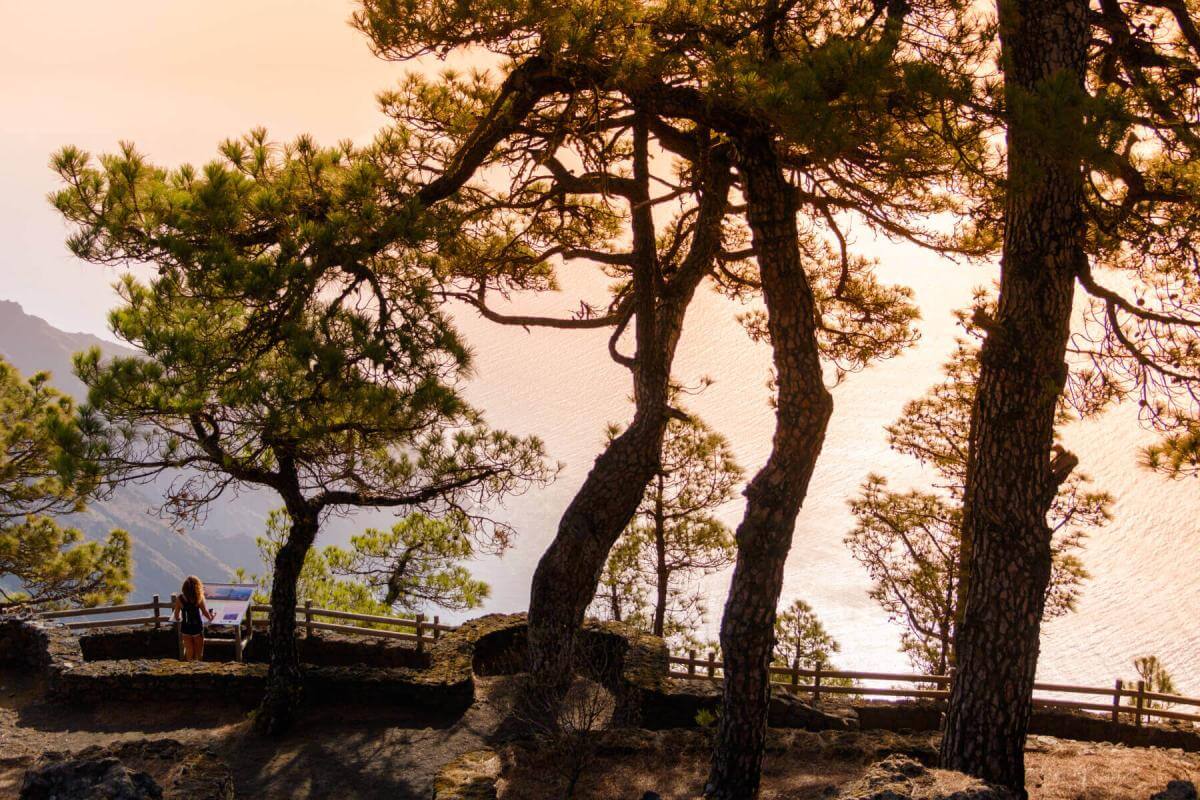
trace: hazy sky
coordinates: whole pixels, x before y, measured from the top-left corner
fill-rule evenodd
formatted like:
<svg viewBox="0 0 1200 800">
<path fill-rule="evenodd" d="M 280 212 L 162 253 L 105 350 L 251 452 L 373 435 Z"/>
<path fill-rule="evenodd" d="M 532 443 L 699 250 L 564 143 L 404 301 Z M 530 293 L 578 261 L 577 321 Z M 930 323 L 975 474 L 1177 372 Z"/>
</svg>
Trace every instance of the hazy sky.
<svg viewBox="0 0 1200 800">
<path fill-rule="evenodd" d="M 142 0 L 0 2 L 0 294 L 60 328 L 108 336 L 104 316 L 113 303 L 113 271 L 75 261 L 64 248 L 65 227 L 44 198 L 56 185 L 47 163 L 51 152 L 68 143 L 103 153 L 130 139 L 156 163 L 171 166 L 210 159 L 220 139 L 265 125 L 277 141 L 309 132 L 322 142 L 369 139 L 382 123 L 373 95 L 399 78 L 406 68 L 374 59 L 360 35 L 345 24 L 353 5 L 342 0 L 211 0 L 201 3 Z M 1115 523 L 1092 539 L 1084 559 L 1093 572 L 1078 614 L 1047 626 L 1041 674 L 1051 679 L 1110 682 L 1134 656 L 1156 651 L 1180 672 L 1185 689 L 1200 685 L 1185 673 L 1200 674 L 1200 636 L 1191 613 L 1200 603 L 1199 502 L 1191 485 L 1171 484 L 1135 469 L 1136 446 L 1147 438 L 1122 414 L 1065 432 L 1099 485 L 1117 496 Z M 869 471 L 886 471 L 899 485 L 921 479 L 921 472 L 888 450 L 882 427 L 936 379 L 957 332 L 949 312 L 969 300 L 971 287 L 991 281 L 992 268 L 955 266 L 912 248 L 867 242 L 858 248 L 881 257 L 881 276 L 913 286 L 924 313 L 921 345 L 906 355 L 850 379 L 835 391 L 835 414 L 800 521 L 785 581 L 785 597 L 809 598 L 844 646 L 842 665 L 866 669 L 905 668 L 896 650 L 897 632 L 867 596 L 867 576 L 849 557 L 841 541 L 851 522 L 845 503 Z M 568 467 L 554 487 L 513 500 L 505 512 L 521 533 L 516 550 L 501 562 L 480 563 L 478 570 L 496 589 L 488 611 L 524 608 L 532 566 L 553 534 L 555 522 L 599 450 L 605 422 L 627 419 L 628 376 L 606 358 L 603 333 L 566 334 L 499 329 L 466 316 L 460 324 L 476 351 L 479 376 L 470 393 L 496 425 L 521 433 L 537 433 Z M 691 406 L 730 438 L 741 462 L 753 473 L 766 455 L 772 423 L 766 389 L 770 352 L 747 341 L 725 300 L 702 293 L 689 315 L 675 374 L 687 384 L 711 374 L 718 382 Z M 539 298 L 538 308 L 559 311 L 575 306 L 570 296 Z M 727 575 L 709 580 L 712 611 L 719 612 Z M 732 503 L 721 515 L 732 525 L 740 518 L 740 504 Z"/>
<path fill-rule="evenodd" d="M 344 138 L 368 139 L 381 125 L 373 95 L 393 82 L 404 68 L 374 59 L 361 36 L 346 24 L 352 5 L 342 0 L 211 0 L 203 3 L 132 0 L 18 2 L 0 0 L 0 265 L 0 293 L 61 328 L 105 334 L 105 313 L 112 303 L 113 272 L 74 261 L 63 245 L 65 227 L 44 198 L 56 185 L 47 164 L 51 152 L 66 144 L 76 144 L 94 153 L 113 150 L 121 140 L 131 140 L 160 164 L 208 160 L 220 140 L 262 124 L 280 141 L 305 131 L 328 143 Z"/>
</svg>

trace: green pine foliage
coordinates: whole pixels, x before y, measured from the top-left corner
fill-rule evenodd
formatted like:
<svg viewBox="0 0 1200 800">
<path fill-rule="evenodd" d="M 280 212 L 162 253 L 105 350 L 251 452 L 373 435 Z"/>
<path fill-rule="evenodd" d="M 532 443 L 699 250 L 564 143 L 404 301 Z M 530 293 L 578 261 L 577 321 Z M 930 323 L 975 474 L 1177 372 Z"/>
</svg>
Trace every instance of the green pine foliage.
<svg viewBox="0 0 1200 800">
<path fill-rule="evenodd" d="M 1157 443 L 1146 448 L 1142 455 L 1142 463 L 1146 468 L 1173 478 L 1200 476 L 1200 426 L 1190 422 L 1181 425 L 1182 431 L 1166 435 Z"/>
<path fill-rule="evenodd" d="M 54 161 L 65 185 L 54 202 L 75 229 L 70 242 L 77 255 L 101 263 L 152 261 L 158 270 L 148 283 L 126 277 L 117 288 L 125 304 L 110 315 L 112 330 L 146 355 L 102 362 L 97 351 L 76 357 L 76 371 L 86 385 L 107 464 L 130 480 L 185 465 L 193 477 L 171 487 L 166 504 L 179 517 L 194 517 L 225 491 L 240 485 L 265 486 L 312 507 L 407 506 L 438 513 L 459 509 L 487 544 L 503 550 L 511 531 L 477 513 L 488 500 L 553 474 L 543 464 L 541 443 L 490 430 L 459 394 L 458 386 L 470 371 L 470 353 L 441 311 L 421 262 L 421 248 L 393 248 L 382 254 L 370 243 L 395 239 L 405 203 L 384 179 L 380 149 L 318 148 L 307 138 L 279 147 L 260 131 L 222 146 L 219 158 L 200 170 L 187 165 L 171 171 L 152 166 L 130 147 L 98 161 L 68 147 Z M 407 219 L 426 234 L 436 223 Z M 287 292 L 300 283 L 309 289 L 300 298 Z"/>
<path fill-rule="evenodd" d="M 297 586 L 297 596 L 322 608 L 374 615 L 396 615 L 410 617 L 431 605 L 449 610 L 467 610 L 479 607 L 491 593 L 487 583 L 474 579 L 461 562 L 474 557 L 469 521 L 459 515 L 439 520 L 417 513 L 404 517 L 388 530 L 370 529 L 351 538 L 348 549 L 332 545 L 308 551 Z M 266 534 L 256 540 L 262 564 L 271 565 L 286 540 L 290 523 L 285 510 L 277 509 L 269 515 Z M 272 572 L 256 575 L 239 568 L 237 578 L 258 584 L 257 602 L 268 603 Z"/>
<path fill-rule="evenodd" d="M 131 588 L 132 563 L 130 537 L 122 530 L 113 530 L 104 542 L 85 542 L 79 529 L 61 526 L 51 515 L 84 510 L 87 499 L 100 488 L 102 476 L 98 463 L 90 458 L 83 434 L 76 422 L 73 401 L 50 387 L 48 374 L 40 373 L 25 380 L 13 366 L 0 358 L 0 607 L 28 603 L 43 607 L 90 606 L 120 602 Z"/>
</svg>

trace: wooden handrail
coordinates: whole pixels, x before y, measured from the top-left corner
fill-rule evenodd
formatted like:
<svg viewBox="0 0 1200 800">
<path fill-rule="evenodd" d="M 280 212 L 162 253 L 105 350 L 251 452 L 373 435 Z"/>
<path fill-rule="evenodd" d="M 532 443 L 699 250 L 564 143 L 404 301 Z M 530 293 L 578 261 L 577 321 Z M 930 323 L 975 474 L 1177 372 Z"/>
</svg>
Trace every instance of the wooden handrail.
<svg viewBox="0 0 1200 800">
<path fill-rule="evenodd" d="M 1179 705 L 1193 705 L 1200 706 L 1200 698 L 1193 698 L 1147 691 L 1142 694 L 1147 700 L 1156 700 Z M 1137 692 L 1136 690 L 1127 692 L 1128 696 L 1136 696 Z"/>
<path fill-rule="evenodd" d="M 428 637 L 419 637 L 415 634 L 383 629 L 364 628 L 360 627 L 315 621 L 309 624 L 314 629 L 368 636 L 416 641 L 420 638 L 425 639 Z"/>
<path fill-rule="evenodd" d="M 1134 715 L 1136 720 L 1154 717 L 1200 722 L 1200 715 L 1151 707 L 1144 701 L 1153 700 L 1180 705 L 1200 705 L 1200 699 L 1142 691 L 1131 688 L 1103 688 L 1039 682 L 1034 685 L 1035 691 L 1083 694 L 1111 698 L 1116 702 L 1103 703 L 1038 697 L 1033 698 L 1035 705 Z M 873 688 L 869 686 L 842 687 L 799 683 L 798 677 L 814 678 L 818 675 L 825 679 L 882 680 L 919 683 L 933 683 L 945 688 L 952 680 L 951 676 L 853 671 L 796 669 L 773 665 L 769 669 L 770 675 L 785 677 L 787 681 L 771 680 L 775 684 L 788 686 L 799 693 L 855 694 L 923 698 L 947 698 L 949 693 L 948 689 Z M 710 678 L 716 682 L 722 678 L 696 674 L 696 667 L 705 667 L 706 671 L 723 669 L 723 664 L 711 658 L 702 659 L 690 654 L 686 657 L 671 655 L 668 659 L 669 664 L 686 667 L 688 671 L 671 671 L 670 676 L 681 678 Z M 1119 705 L 1122 697 L 1134 699 L 1141 697 L 1141 705 Z"/>
<path fill-rule="evenodd" d="M 417 620 L 413 618 L 395 617 L 362 614 L 314 607 L 297 606 L 296 613 L 303 616 L 307 611 L 313 617 L 323 616 L 324 617 L 413 628 L 417 628 Z M 457 626 L 447 625 L 436 622 L 422 621 L 420 626 L 423 631 L 428 631 L 430 635 L 421 638 L 438 638 L 435 633 L 446 632 L 456 630 Z M 254 604 L 250 607 L 253 612 L 272 613 L 272 606 L 263 604 Z M 371 630 L 355 626 L 343 626 L 355 630 Z"/>
<path fill-rule="evenodd" d="M 86 629 L 109 627 L 119 627 L 156 624 L 169 618 L 151 616 L 130 619 L 110 620 L 100 620 L 64 623 L 66 627 L 73 630 Z"/>
<path fill-rule="evenodd" d="M 371 615 L 319 608 L 314 606 L 311 610 L 312 615 L 331 618 L 365 622 L 376 624 L 387 624 L 399 627 L 407 627 L 415 629 L 417 625 L 416 620 L 408 618 Z"/>
<path fill-rule="evenodd" d="M 130 604 L 110 606 L 81 608 L 42 612 L 37 615 L 45 619 L 54 619 L 70 617 L 138 611 L 143 610 L 153 610 L 156 605 L 152 602 L 147 603 Z"/>
</svg>

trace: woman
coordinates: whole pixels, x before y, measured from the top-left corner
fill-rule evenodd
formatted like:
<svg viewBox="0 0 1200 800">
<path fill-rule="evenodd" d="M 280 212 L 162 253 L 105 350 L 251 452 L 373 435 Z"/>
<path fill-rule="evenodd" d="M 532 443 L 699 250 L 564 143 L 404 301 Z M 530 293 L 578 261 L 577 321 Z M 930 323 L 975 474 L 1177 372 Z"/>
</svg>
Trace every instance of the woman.
<svg viewBox="0 0 1200 800">
<path fill-rule="evenodd" d="M 181 622 L 180 628 L 185 661 L 202 660 L 204 647 L 203 624 L 202 617 L 206 617 L 211 622 L 215 615 L 206 605 L 203 584 L 197 576 L 188 576 L 183 583 L 180 594 L 175 599 L 173 619 Z"/>
</svg>

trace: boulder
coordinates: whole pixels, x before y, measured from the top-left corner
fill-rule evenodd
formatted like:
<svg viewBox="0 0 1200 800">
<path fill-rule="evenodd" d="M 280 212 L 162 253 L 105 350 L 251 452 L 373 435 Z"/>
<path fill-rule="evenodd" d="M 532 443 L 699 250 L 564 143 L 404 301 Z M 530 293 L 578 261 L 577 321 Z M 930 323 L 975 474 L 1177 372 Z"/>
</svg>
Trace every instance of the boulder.
<svg viewBox="0 0 1200 800">
<path fill-rule="evenodd" d="M 860 779 L 843 788 L 838 795 L 839 800 L 1015 800 L 1015 795 L 1006 789 L 994 787 L 959 773 L 927 768 L 919 762 L 906 756 L 893 755 L 871 766 Z"/>
<path fill-rule="evenodd" d="M 161 788 L 147 773 L 128 770 L 117 757 L 103 757 L 57 761 L 26 772 L 20 795 L 20 800 L 161 800 L 164 796 Z"/>
<path fill-rule="evenodd" d="M 811 731 L 832 730 L 852 730 L 858 727 L 857 719 L 824 712 L 802 701 L 795 695 L 789 692 L 776 690 L 772 692 L 769 709 L 768 726 L 779 728 L 797 728 Z"/>
<path fill-rule="evenodd" d="M 1166 789 L 1151 796 L 1150 800 L 1197 800 L 1198 796 L 1197 789 L 1194 783 L 1190 781 L 1178 780 L 1173 780 L 1168 783 Z"/>
</svg>

